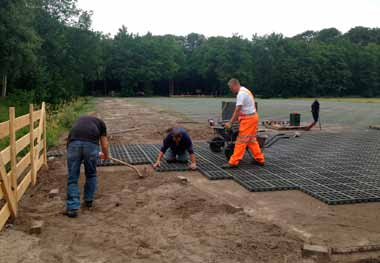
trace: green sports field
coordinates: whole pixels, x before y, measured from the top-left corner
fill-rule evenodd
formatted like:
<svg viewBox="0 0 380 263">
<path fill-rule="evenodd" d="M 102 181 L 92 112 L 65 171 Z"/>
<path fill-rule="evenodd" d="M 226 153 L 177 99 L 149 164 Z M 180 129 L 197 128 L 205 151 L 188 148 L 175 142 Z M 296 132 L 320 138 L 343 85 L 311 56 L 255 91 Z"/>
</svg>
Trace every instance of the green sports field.
<svg viewBox="0 0 380 263">
<path fill-rule="evenodd" d="M 358 128 L 365 128 L 372 124 L 380 124 L 380 99 L 335 99 L 324 99 L 320 100 L 321 106 L 321 120 L 323 125 L 337 125 Z M 192 97 L 186 98 L 178 97 L 170 98 L 161 97 L 157 98 L 132 98 L 127 100 L 157 108 L 158 110 L 174 112 L 195 121 L 206 122 L 208 118 L 220 118 L 221 112 L 221 101 L 234 101 L 234 99 L 218 98 L 200 98 Z M 261 120 L 269 119 L 284 120 L 289 120 L 289 113 L 294 112 L 302 113 L 302 122 L 312 122 L 312 117 L 310 111 L 310 106 L 313 100 L 307 99 L 258 99 L 259 111 Z"/>
</svg>

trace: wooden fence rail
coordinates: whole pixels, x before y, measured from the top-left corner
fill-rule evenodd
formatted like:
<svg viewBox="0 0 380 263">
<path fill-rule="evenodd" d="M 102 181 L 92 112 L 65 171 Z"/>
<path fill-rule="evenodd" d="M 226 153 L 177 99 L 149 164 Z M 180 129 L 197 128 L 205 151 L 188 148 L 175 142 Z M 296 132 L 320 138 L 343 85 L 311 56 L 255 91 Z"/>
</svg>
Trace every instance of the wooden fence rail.
<svg viewBox="0 0 380 263">
<path fill-rule="evenodd" d="M 15 107 L 9 108 L 9 121 L 0 123 L 0 140 L 4 140 L 9 137 L 9 142 L 8 146 L 0 151 L 0 231 L 10 217 L 14 218 L 17 217 L 18 207 L 18 202 L 31 184 L 35 185 L 37 181 L 37 174 L 43 165 L 47 166 L 46 143 L 46 108 L 45 103 L 42 103 L 41 109 L 35 111 L 33 105 L 30 105 L 28 114 L 15 118 Z M 25 133 L 21 129 L 28 130 L 28 133 L 17 139 L 18 133 Z"/>
</svg>

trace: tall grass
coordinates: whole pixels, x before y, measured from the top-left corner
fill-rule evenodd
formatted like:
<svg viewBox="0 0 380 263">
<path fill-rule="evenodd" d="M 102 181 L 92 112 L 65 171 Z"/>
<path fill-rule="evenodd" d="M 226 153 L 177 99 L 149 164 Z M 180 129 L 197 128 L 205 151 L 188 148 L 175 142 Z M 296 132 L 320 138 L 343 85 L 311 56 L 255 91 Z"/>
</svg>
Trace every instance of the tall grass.
<svg viewBox="0 0 380 263">
<path fill-rule="evenodd" d="M 62 135 L 70 129 L 72 125 L 78 117 L 95 109 L 95 103 L 93 99 L 89 97 L 81 97 L 72 101 L 58 105 L 52 106 L 47 107 L 47 144 L 48 148 L 59 145 L 59 140 Z"/>
<path fill-rule="evenodd" d="M 56 105 L 47 105 L 47 144 L 48 148 L 58 145 L 60 137 L 71 128 L 71 126 L 79 116 L 91 111 L 95 108 L 95 104 L 93 99 L 89 97 L 81 97 L 69 102 Z M 0 101 L 0 122 L 5 121 L 9 119 L 8 112 L 8 107 L 12 105 L 6 100 L 3 97 Z M 28 113 L 29 104 L 27 103 L 23 105 L 16 106 L 16 116 L 20 116 Z M 9 137 L 0 140 L 0 150 L 3 149 L 9 145 Z M 24 128 L 17 132 L 17 138 L 19 138 L 27 133 L 28 133 L 28 128 Z"/>
</svg>

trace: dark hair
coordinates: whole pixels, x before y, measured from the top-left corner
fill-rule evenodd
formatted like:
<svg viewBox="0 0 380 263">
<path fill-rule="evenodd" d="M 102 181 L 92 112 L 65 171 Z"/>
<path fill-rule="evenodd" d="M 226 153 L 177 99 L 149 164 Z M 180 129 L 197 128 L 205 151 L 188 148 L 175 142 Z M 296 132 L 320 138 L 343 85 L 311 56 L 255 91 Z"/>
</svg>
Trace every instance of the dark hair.
<svg viewBox="0 0 380 263">
<path fill-rule="evenodd" d="M 180 130 L 181 129 L 175 128 L 173 128 L 171 132 L 172 132 L 173 136 L 173 138 L 177 138 L 175 139 L 179 138 L 182 138 L 182 134 Z"/>
</svg>

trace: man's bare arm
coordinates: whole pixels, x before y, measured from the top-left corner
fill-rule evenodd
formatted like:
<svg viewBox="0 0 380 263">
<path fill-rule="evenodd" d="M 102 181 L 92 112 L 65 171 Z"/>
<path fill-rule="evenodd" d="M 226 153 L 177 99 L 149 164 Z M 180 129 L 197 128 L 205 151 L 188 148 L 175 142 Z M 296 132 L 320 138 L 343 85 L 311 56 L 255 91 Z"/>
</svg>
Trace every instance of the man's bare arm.
<svg viewBox="0 0 380 263">
<path fill-rule="evenodd" d="M 236 107 L 233 115 L 230 121 L 230 125 L 231 125 L 236 121 L 238 120 L 239 115 L 242 108 L 241 104 L 240 106 L 238 106 Z"/>
<path fill-rule="evenodd" d="M 162 159 L 164 155 L 164 153 L 160 151 L 157 158 L 156 162 L 160 162 Z"/>
<path fill-rule="evenodd" d="M 193 153 L 194 154 L 190 154 L 190 159 L 192 164 L 196 164 L 196 155 Z"/>
<path fill-rule="evenodd" d="M 157 159 L 155 163 L 153 165 L 154 168 L 156 168 L 160 166 L 160 163 L 163 157 L 164 157 L 164 153 L 161 151 L 160 151 L 157 157 Z"/>
<path fill-rule="evenodd" d="M 100 141 L 101 150 L 104 155 L 104 159 L 109 159 L 109 142 L 107 137 L 105 136 L 101 136 Z"/>
</svg>

